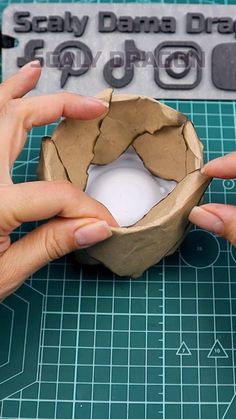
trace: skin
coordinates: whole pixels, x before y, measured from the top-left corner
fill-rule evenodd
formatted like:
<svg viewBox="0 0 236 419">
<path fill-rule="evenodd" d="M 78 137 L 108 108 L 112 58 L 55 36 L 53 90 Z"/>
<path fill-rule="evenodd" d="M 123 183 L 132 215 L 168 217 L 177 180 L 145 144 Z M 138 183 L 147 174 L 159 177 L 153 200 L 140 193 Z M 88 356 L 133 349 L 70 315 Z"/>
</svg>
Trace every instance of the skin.
<svg viewBox="0 0 236 419">
<path fill-rule="evenodd" d="M 190 221 L 202 228 L 206 229 L 227 239 L 236 247 L 236 207 L 233 205 L 229 205 L 212 203 L 210 204 L 206 204 L 199 207 L 194 207 L 189 216 Z M 236 177 L 236 152 L 234 152 L 211 161 L 202 168 L 202 172 L 211 177 L 222 178 L 227 179 Z"/>
<path fill-rule="evenodd" d="M 106 239 L 112 235 L 110 227 L 117 227 L 116 222 L 106 208 L 91 198 L 68 182 L 32 182 L 14 185 L 10 175 L 10 170 L 25 143 L 28 133 L 33 126 L 44 125 L 53 122 L 61 116 L 82 119 L 91 119 L 97 117 L 106 111 L 106 105 L 100 100 L 69 93 L 59 93 L 47 96 L 24 98 L 24 95 L 35 87 L 42 72 L 38 61 L 25 66 L 15 75 L 0 85 L 0 145 L 1 149 L 0 158 L 0 301 L 16 290 L 26 278 L 49 262 L 79 248 L 85 248 Z M 236 247 L 236 207 L 231 205 L 213 204 L 207 204 L 200 207 L 194 207 L 189 216 L 190 221 L 227 239 Z M 202 172 L 211 177 L 222 178 L 236 178 L 236 151 L 221 158 L 213 160 L 203 167 Z M 11 244 L 10 235 L 23 222 L 51 219 L 16 242 Z"/>
<path fill-rule="evenodd" d="M 116 227 L 117 223 L 105 207 L 68 182 L 32 182 L 13 185 L 10 174 L 11 167 L 24 146 L 28 133 L 32 127 L 51 123 L 61 116 L 82 119 L 91 119 L 97 117 L 106 111 L 106 106 L 103 101 L 70 93 L 59 93 L 51 95 L 38 97 L 22 97 L 36 86 L 42 71 L 38 61 L 25 66 L 15 75 L 0 85 L 0 146 L 1 150 L 0 157 L 0 301 L 19 287 L 26 278 L 49 262 L 77 249 L 87 247 L 106 239 L 112 235 L 110 227 Z M 16 242 L 11 243 L 10 234 L 24 222 L 28 222 L 51 219 Z"/>
</svg>

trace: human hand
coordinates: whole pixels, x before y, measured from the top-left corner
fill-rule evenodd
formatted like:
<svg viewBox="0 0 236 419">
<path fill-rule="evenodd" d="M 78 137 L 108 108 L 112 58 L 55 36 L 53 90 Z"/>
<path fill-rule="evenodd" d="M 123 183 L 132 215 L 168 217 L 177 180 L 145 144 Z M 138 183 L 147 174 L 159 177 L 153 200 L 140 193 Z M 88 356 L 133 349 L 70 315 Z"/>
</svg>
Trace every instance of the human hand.
<svg viewBox="0 0 236 419">
<path fill-rule="evenodd" d="M 46 96 L 25 98 L 21 97 L 34 88 L 40 76 L 41 70 L 38 61 L 25 66 L 15 75 L 0 85 L 0 146 L 1 150 L 0 159 L 0 300 L 16 290 L 27 277 L 49 262 L 79 248 L 87 247 L 111 236 L 110 226 L 117 226 L 116 222 L 106 208 L 88 196 L 69 182 L 34 182 L 13 185 L 10 174 L 10 169 L 24 145 L 26 140 L 28 131 L 33 127 L 50 123 L 62 116 L 81 119 L 91 119 L 97 117 L 106 111 L 106 105 L 101 100 L 70 93 L 59 93 Z M 16 242 L 11 244 L 10 234 L 23 223 L 47 219 L 51 220 L 37 228 Z"/>
<path fill-rule="evenodd" d="M 194 207 L 189 216 L 189 220 L 193 223 L 199 226 L 223 237 L 230 241 L 236 247 L 236 207 L 233 205 L 228 205 L 213 203 L 211 204 L 206 204 L 199 207 Z M 201 171 L 210 177 L 222 178 L 227 179 L 236 177 L 236 152 L 234 152 L 211 161 L 204 166 Z"/>
</svg>

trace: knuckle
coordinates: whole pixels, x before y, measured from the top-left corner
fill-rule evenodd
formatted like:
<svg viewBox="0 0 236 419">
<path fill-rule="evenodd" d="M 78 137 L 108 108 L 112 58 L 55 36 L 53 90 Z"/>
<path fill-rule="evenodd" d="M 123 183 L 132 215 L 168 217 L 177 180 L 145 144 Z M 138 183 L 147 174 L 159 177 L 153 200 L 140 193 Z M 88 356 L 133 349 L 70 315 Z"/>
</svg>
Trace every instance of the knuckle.
<svg viewBox="0 0 236 419">
<path fill-rule="evenodd" d="M 65 92 L 59 92 L 58 95 L 61 99 L 64 102 L 70 99 L 74 96 L 74 93 L 63 91 Z"/>
<path fill-rule="evenodd" d="M 78 194 L 78 188 L 77 188 L 68 180 L 59 180 L 54 182 L 56 188 L 60 189 L 63 195 L 68 196 L 74 196 L 77 192 Z"/>
<path fill-rule="evenodd" d="M 1 243 L 1 238 L 7 236 L 16 228 L 20 225 L 20 223 L 17 219 L 15 212 L 12 209 L 11 189 L 12 188 L 7 185 L 3 185 L 5 186 L 0 186 L 0 245 Z"/>
<path fill-rule="evenodd" d="M 0 234 L 0 255 L 6 252 L 8 248 L 9 248 L 11 244 L 11 240 L 9 235 L 5 235 L 1 236 Z"/>
<path fill-rule="evenodd" d="M 68 98 L 69 94 L 70 93 L 63 91 L 65 92 L 59 92 L 58 95 L 59 96 L 63 99 L 64 99 Z"/>
<path fill-rule="evenodd" d="M 55 94 L 56 98 L 56 99 L 60 104 L 63 110 L 65 103 L 67 103 L 70 97 L 70 94 L 67 92 L 60 92 Z"/>
<path fill-rule="evenodd" d="M 65 245 L 63 241 L 60 238 L 56 230 L 53 227 L 49 228 L 45 228 L 42 241 L 43 241 L 43 246 L 44 250 L 46 253 L 46 257 L 49 262 L 50 262 L 63 256 L 66 252 Z"/>
</svg>

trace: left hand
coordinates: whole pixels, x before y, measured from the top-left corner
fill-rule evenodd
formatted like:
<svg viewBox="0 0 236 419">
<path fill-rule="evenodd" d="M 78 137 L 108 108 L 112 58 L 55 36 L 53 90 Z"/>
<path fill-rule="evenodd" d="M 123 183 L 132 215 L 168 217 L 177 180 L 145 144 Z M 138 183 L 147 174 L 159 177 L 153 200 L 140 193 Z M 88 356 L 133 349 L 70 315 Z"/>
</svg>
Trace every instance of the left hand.
<svg viewBox="0 0 236 419">
<path fill-rule="evenodd" d="M 86 97 L 70 93 L 61 93 L 38 97 L 22 98 L 27 92 L 34 88 L 40 76 L 41 70 L 39 65 L 31 63 L 25 66 L 14 76 L 0 85 L 0 215 L 0 301 L 20 286 L 27 277 L 50 261 L 60 257 L 76 249 L 87 247 L 106 239 L 112 235 L 110 226 L 117 226 L 117 223 L 106 208 L 67 181 L 61 182 L 32 182 L 13 185 L 10 173 L 11 167 L 25 144 L 28 132 L 32 127 L 50 123 L 62 116 L 81 119 L 91 119 L 97 117 L 106 111 L 106 104 L 98 98 Z M 16 242 L 11 243 L 10 234 L 23 223 L 47 219 L 51 219 Z"/>
</svg>

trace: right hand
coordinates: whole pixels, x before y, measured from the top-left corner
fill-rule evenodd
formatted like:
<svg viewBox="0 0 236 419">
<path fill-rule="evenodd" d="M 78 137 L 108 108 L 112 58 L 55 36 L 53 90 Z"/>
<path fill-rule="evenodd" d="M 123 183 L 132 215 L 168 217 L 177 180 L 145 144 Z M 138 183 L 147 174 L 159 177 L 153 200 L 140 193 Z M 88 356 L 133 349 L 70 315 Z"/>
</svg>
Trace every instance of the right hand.
<svg viewBox="0 0 236 419">
<path fill-rule="evenodd" d="M 221 236 L 228 240 L 236 247 L 236 205 L 231 205 L 212 203 L 201 205 L 200 207 L 194 207 L 189 216 L 189 220 L 201 227 Z M 211 161 L 204 166 L 201 171 L 210 177 L 228 179 L 236 177 L 236 152 L 234 152 Z"/>
</svg>

